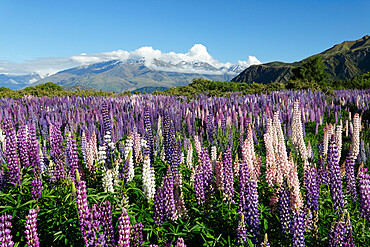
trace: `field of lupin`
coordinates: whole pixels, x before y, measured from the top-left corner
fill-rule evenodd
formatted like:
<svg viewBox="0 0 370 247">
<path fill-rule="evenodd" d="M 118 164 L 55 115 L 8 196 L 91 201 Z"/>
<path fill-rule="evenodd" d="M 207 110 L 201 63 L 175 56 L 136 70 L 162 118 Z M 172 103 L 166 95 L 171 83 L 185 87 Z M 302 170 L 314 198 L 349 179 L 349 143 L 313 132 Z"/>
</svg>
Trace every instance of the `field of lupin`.
<svg viewBox="0 0 370 247">
<path fill-rule="evenodd" d="M 370 246 L 370 174 L 368 170 L 370 150 L 370 91 L 339 90 L 329 94 L 307 91 L 284 91 L 258 95 L 240 95 L 232 94 L 227 97 L 211 97 L 203 96 L 185 97 L 142 95 L 119 97 L 38 97 L 26 96 L 20 99 L 0 98 L 0 246 L 314 246 Z"/>
</svg>

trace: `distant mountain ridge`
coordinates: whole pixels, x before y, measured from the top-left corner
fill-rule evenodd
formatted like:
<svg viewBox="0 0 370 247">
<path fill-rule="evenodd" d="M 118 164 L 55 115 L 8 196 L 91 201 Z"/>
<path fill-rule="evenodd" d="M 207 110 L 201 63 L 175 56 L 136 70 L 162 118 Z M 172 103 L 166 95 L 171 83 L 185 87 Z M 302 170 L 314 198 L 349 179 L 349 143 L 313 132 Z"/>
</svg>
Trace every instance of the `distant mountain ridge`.
<svg viewBox="0 0 370 247">
<path fill-rule="evenodd" d="M 31 84 L 36 82 L 41 79 L 40 75 L 39 75 L 36 73 L 31 73 L 33 74 L 21 75 L 14 75 L 4 74 L 0 74 L 0 86 L 3 86 L 9 88 L 13 90 L 17 90 L 25 87 L 31 85 Z"/>
<path fill-rule="evenodd" d="M 129 59 L 124 61 L 118 60 L 114 60 L 87 65 L 77 67 L 61 71 L 57 73 L 37 81 L 37 84 L 48 82 L 52 82 L 62 86 L 70 87 L 79 85 L 100 90 L 113 91 L 118 92 L 140 90 L 145 89 L 150 91 L 150 88 L 165 89 L 172 87 L 180 86 L 189 84 L 194 78 L 202 78 L 210 80 L 215 80 L 230 81 L 236 75 L 246 68 L 239 65 L 232 65 L 228 67 L 224 67 L 217 68 L 206 62 L 198 61 L 186 62 L 188 61 L 182 61 L 175 63 L 167 62 L 157 59 L 150 61 L 143 59 Z"/>
<path fill-rule="evenodd" d="M 330 48 L 318 54 L 321 56 L 327 68 L 326 71 L 330 76 L 331 79 L 336 80 L 343 80 L 351 78 L 359 74 L 369 72 L 370 70 L 370 36 L 367 35 L 360 39 L 355 41 L 345 41 Z M 272 62 L 259 65 L 253 65 L 247 68 L 232 80 L 233 82 L 251 83 L 253 82 L 267 84 L 273 82 L 286 82 L 294 76 L 290 69 L 299 66 L 313 56 L 312 56 L 297 62 L 292 63 L 276 62 Z"/>
</svg>

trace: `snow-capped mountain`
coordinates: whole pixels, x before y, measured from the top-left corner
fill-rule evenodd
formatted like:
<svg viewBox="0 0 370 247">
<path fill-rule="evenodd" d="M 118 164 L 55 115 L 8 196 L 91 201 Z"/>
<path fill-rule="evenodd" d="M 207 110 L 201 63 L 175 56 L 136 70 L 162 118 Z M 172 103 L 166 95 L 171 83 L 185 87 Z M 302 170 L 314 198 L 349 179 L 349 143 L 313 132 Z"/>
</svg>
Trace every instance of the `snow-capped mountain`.
<svg viewBox="0 0 370 247">
<path fill-rule="evenodd" d="M 196 61 L 192 62 L 181 61 L 176 63 L 171 63 L 156 59 L 149 62 L 141 57 L 140 59 L 114 60 L 80 66 L 62 71 L 47 77 L 39 80 L 37 83 L 53 82 L 65 86 L 72 86 L 81 85 L 94 88 L 99 90 L 103 90 L 119 92 L 137 90 L 141 88 L 167 88 L 175 86 L 186 85 L 196 78 L 202 78 L 212 80 L 228 81 L 237 75 L 237 71 L 243 69 L 239 66 L 237 69 L 235 66 L 227 68 L 225 67 L 217 68 L 205 62 Z"/>
<path fill-rule="evenodd" d="M 174 52 L 164 53 L 151 47 L 142 47 L 134 51 L 124 51 L 120 50 L 116 51 L 92 54 L 86 54 L 84 53 L 65 58 L 43 58 L 27 61 L 24 63 L 15 63 L 0 61 L 0 74 L 4 72 L 8 74 L 15 73 L 19 74 L 22 73 L 28 74 L 32 72 L 37 72 L 41 78 L 38 78 L 36 84 L 47 82 L 53 82 L 62 85 L 70 86 L 79 85 L 92 87 L 98 89 L 121 92 L 122 91 L 139 89 L 142 87 L 157 87 L 166 88 L 174 86 L 185 85 L 189 84 L 194 78 L 201 78 L 226 81 L 230 80 L 251 65 L 260 63 L 256 57 L 249 56 L 247 61 L 240 61 L 236 64 L 227 63 L 223 63 L 213 58 L 208 52 L 205 46 L 196 43 L 187 53 L 176 53 Z"/>
</svg>

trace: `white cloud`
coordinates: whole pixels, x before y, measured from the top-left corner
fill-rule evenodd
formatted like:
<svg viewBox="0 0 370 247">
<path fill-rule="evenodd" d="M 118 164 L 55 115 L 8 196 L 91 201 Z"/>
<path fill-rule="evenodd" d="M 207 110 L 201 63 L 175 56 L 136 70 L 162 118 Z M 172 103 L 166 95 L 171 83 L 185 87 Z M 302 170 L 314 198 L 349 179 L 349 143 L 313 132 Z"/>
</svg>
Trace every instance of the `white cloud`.
<svg viewBox="0 0 370 247">
<path fill-rule="evenodd" d="M 160 50 L 148 46 L 137 49 L 133 51 L 125 51 L 121 50 L 92 54 L 83 53 L 69 57 L 55 58 L 39 58 L 32 60 L 28 60 L 22 63 L 16 63 L 0 60 L 0 73 L 15 74 L 26 74 L 36 72 L 42 77 L 50 75 L 69 68 L 112 60 L 120 60 L 124 61 L 128 59 L 136 60 L 141 59 L 145 59 L 145 65 L 157 69 L 169 71 L 179 71 L 179 68 L 169 67 L 164 68 L 153 65 L 153 60 L 156 59 L 166 62 L 174 66 L 183 61 L 190 63 L 193 62 L 205 62 L 218 69 L 223 68 L 222 70 L 224 71 L 234 65 L 230 63 L 223 63 L 213 58 L 208 52 L 206 47 L 201 44 L 196 44 L 186 53 L 176 53 L 174 52 L 164 53 Z M 249 56 L 247 61 L 238 61 L 239 66 L 247 67 L 253 64 L 260 64 L 260 62 L 255 56 Z M 205 71 L 201 71 L 189 65 L 187 67 L 182 66 L 180 70 L 181 72 L 190 73 L 196 72 L 197 73 L 209 72 L 209 70 Z M 219 71 L 215 71 L 215 73 L 223 73 Z"/>
<path fill-rule="evenodd" d="M 239 59 L 238 64 L 239 65 L 245 67 L 249 67 L 249 66 L 257 64 L 261 64 L 261 62 L 254 56 L 248 56 L 248 60 L 246 61 L 240 61 Z"/>
</svg>

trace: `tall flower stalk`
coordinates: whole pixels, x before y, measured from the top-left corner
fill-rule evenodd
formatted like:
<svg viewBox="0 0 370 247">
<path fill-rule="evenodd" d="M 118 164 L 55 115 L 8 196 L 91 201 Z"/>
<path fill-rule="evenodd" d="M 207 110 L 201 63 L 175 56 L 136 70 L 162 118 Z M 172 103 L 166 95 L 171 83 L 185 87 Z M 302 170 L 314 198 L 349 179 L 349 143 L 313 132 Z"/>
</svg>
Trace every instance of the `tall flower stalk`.
<svg viewBox="0 0 370 247">
<path fill-rule="evenodd" d="M 332 139 L 329 146 L 328 151 L 328 168 L 330 177 L 329 184 L 332 200 L 333 202 L 334 210 L 340 214 L 343 212 L 344 202 L 342 191 L 342 185 L 340 169 L 338 157 L 338 151 L 337 146 L 334 140 Z"/>
<path fill-rule="evenodd" d="M 37 213 L 35 209 L 31 209 L 30 208 L 29 213 L 27 216 L 26 224 L 25 228 L 26 228 L 25 232 L 28 246 L 32 247 L 36 247 L 40 246 L 39 237 L 38 238 L 37 227 Z"/>
<path fill-rule="evenodd" d="M 15 129 L 12 121 L 10 118 L 6 118 L 4 122 L 4 130 L 6 134 L 6 145 L 5 154 L 7 161 L 9 171 L 7 175 L 8 179 L 7 179 L 9 183 L 13 186 L 18 186 L 21 184 L 20 163 L 19 158 L 17 152 L 17 139 Z"/>
</svg>

